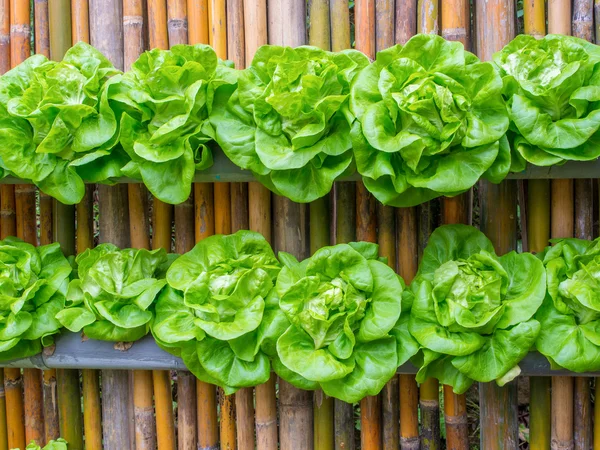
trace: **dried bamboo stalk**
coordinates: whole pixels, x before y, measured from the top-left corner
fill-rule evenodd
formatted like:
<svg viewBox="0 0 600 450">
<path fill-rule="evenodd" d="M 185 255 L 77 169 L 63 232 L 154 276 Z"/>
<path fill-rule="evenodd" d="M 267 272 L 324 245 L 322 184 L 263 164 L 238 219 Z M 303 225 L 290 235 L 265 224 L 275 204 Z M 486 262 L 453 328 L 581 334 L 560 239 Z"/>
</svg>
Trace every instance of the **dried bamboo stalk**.
<svg viewBox="0 0 600 450">
<path fill-rule="evenodd" d="M 64 438 L 69 444 L 69 448 L 75 450 L 84 450 L 83 435 L 83 430 L 81 406 L 81 396 L 78 370 L 64 369 L 57 369 L 57 396 L 59 408 L 59 414 L 60 436 Z"/>
<path fill-rule="evenodd" d="M 89 7 L 88 0 L 71 0 L 71 4 L 72 44 L 82 41 L 85 42 L 89 42 L 90 38 L 89 27 Z"/>
<path fill-rule="evenodd" d="M 395 43 L 404 45 L 408 40 L 417 33 L 417 0 L 406 0 L 402 2 L 396 2 L 396 22 Z"/>
<path fill-rule="evenodd" d="M 439 17 L 438 13 L 439 7 L 438 0 L 418 0 L 417 29 L 418 33 L 433 34 L 439 34 Z M 456 13 L 460 13 L 457 10 Z"/>
<path fill-rule="evenodd" d="M 4 385 L 6 400 L 8 448 L 25 448 L 26 442 L 25 427 L 24 423 L 25 415 L 25 411 L 23 397 L 23 380 L 20 369 L 10 368 L 4 368 Z"/>
<path fill-rule="evenodd" d="M 155 423 L 154 417 L 153 392 L 153 382 L 152 371 L 146 370 L 135 370 L 133 373 L 133 385 L 135 432 L 135 441 L 137 450 L 153 450 L 157 448 Z"/>
<path fill-rule="evenodd" d="M 196 384 L 197 424 L 197 440 L 199 449 L 216 450 L 218 446 L 218 424 L 216 400 L 216 387 L 198 380 Z M 197 242 L 215 233 L 214 206 L 214 189 L 212 183 L 194 183 L 195 238 Z M 208 7 L 208 0 L 188 0 L 188 40 L 189 44 L 210 43 L 209 34 Z"/>
<path fill-rule="evenodd" d="M 4 378 L 4 371 L 0 369 L 0 450 L 8 450 L 8 443 L 7 420 L 6 397 L 5 393 Z"/>
<path fill-rule="evenodd" d="M 104 418 L 111 418 L 103 424 L 104 449 L 109 450 L 116 450 L 127 444 L 131 448 L 135 448 L 135 435 L 132 427 L 133 419 L 130 407 L 131 392 L 128 371 L 116 370 L 103 370 L 101 374 L 102 386 L 102 411 Z M 123 7 L 122 0 L 89 0 L 89 23 L 91 44 L 98 49 L 119 69 L 123 69 L 124 65 L 123 20 Z M 129 227 L 129 213 L 127 186 L 123 184 L 112 186 L 98 185 L 99 220 L 100 242 L 110 242 L 121 248 L 126 248 L 130 246 Z"/>
</svg>

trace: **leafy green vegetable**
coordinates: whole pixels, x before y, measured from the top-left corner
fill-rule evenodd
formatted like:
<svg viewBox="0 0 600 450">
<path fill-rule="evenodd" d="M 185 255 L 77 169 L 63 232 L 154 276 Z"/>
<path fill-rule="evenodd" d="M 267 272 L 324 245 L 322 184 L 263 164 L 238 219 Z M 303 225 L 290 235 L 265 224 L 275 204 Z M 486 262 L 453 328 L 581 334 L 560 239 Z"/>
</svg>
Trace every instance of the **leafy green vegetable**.
<svg viewBox="0 0 600 450">
<path fill-rule="evenodd" d="M 333 53 L 307 46 L 295 48 L 263 45 L 257 52 L 250 67 L 238 73 L 237 83 L 222 85 L 215 94 L 215 104 L 210 119 L 216 131 L 216 140 L 230 159 L 241 168 L 251 170 L 262 183 L 274 192 L 298 202 L 308 202 L 324 196 L 329 192 L 335 179 L 348 172 L 354 171 L 349 131 L 354 118 L 348 108 L 348 97 L 351 82 L 357 72 L 368 65 L 368 59 L 362 53 L 352 50 Z"/>
<path fill-rule="evenodd" d="M 597 286 L 600 281 L 600 238 L 593 241 L 575 239 L 559 239 L 550 241 L 555 244 L 539 255 L 546 269 L 547 283 L 547 296 L 542 306 L 536 315 L 542 326 L 536 346 L 539 351 L 550 359 L 553 365 L 577 372 L 596 371 L 600 369 L 600 291 Z"/>
<path fill-rule="evenodd" d="M 150 308 L 155 299 L 166 284 L 165 273 L 171 261 L 165 250 L 127 249 L 120 250 L 112 244 L 102 244 L 93 249 L 88 249 L 78 255 L 76 259 L 79 277 L 70 282 L 67 294 L 67 307 L 56 315 L 61 324 L 72 332 L 83 331 L 87 337 L 99 340 L 122 342 L 129 342 L 137 340 L 147 334 L 152 316 Z"/>
<path fill-rule="evenodd" d="M 367 395 L 376 395 L 394 374 L 398 366 L 412 355 L 406 355 L 404 361 L 398 356 L 406 353 L 392 333 L 392 329 L 399 319 L 401 310 L 401 297 L 404 284 L 401 278 L 383 262 L 377 259 L 378 245 L 361 242 L 321 248 L 311 257 L 300 263 L 290 254 L 279 253 L 284 266 L 278 277 L 276 288 L 280 306 L 289 321 L 289 326 L 277 341 L 277 356 L 279 360 L 274 363 L 274 368 L 280 377 L 301 388 L 308 389 L 320 386 L 326 394 L 351 403 L 358 401 Z"/>
<path fill-rule="evenodd" d="M 518 362 L 527 354 L 538 336 L 541 324 L 532 318 L 542 303 L 546 290 L 546 274 L 540 261 L 534 255 L 511 252 L 501 257 L 496 256 L 491 243 L 479 230 L 463 225 L 451 225 L 438 228 L 432 234 L 425 250 L 417 276 L 411 286 L 412 307 L 408 328 L 423 350 L 414 361 L 420 366 L 416 381 L 422 382 L 428 377 L 435 377 L 445 384 L 452 385 L 456 393 L 464 393 L 473 381 L 506 383 L 519 374 Z"/>
<path fill-rule="evenodd" d="M 177 45 L 168 50 L 156 49 L 143 53 L 110 94 L 111 103 L 124 112 L 121 121 L 121 143 L 132 161 L 123 168 L 123 172 L 129 176 L 143 181 L 153 195 L 164 202 L 175 204 L 183 202 L 189 197 L 195 171 L 206 169 L 212 165 L 212 154 L 207 145 L 214 137 L 213 129 L 207 118 L 213 102 L 214 89 L 234 74 L 218 61 L 213 49 L 206 45 Z"/>
<path fill-rule="evenodd" d="M 520 35 L 494 56 L 494 60 L 503 78 L 504 88 L 503 92 L 508 106 L 513 137 L 513 146 L 521 158 L 536 165 L 545 166 L 559 164 L 567 160 L 592 160 L 600 156 L 599 134 L 600 122 L 600 68 L 597 64 L 600 59 L 600 48 L 584 40 L 569 36 L 550 35 L 538 40 L 532 36 Z"/>
<path fill-rule="evenodd" d="M 34 440 L 29 444 L 27 446 L 25 450 L 68 450 L 68 444 L 66 440 L 59 438 L 59 439 L 48 442 L 46 446 L 42 447 L 38 445 Z M 18 449 L 12 449 L 15 450 L 20 450 Z"/>
<path fill-rule="evenodd" d="M 366 67 L 356 76 L 351 88 L 350 109 L 358 120 L 352 127 L 352 139 L 358 172 L 362 175 L 366 187 L 382 203 L 395 206 L 413 206 L 442 195 L 453 196 L 469 190 L 482 176 L 497 183 L 507 175 L 511 164 L 510 148 L 505 136 L 509 123 L 505 105 L 502 96 L 502 82 L 491 63 L 482 62 L 474 55 L 465 51 L 461 43 L 447 41 L 437 35 L 416 35 L 403 46 L 397 45 L 378 53 L 374 63 Z"/>
<path fill-rule="evenodd" d="M 35 247 L 16 238 L 5 238 L 0 244 L 0 360 L 8 360 L 32 356 L 40 352 L 43 346 L 50 346 L 53 342 L 53 335 L 59 332 L 60 324 L 54 317 L 64 306 L 69 278 L 72 272 L 72 266 L 62 253 L 58 243 Z"/>
<path fill-rule="evenodd" d="M 266 382 L 269 377 L 270 367 L 268 355 L 275 354 L 275 341 L 285 328 L 286 321 L 273 294 L 273 286 L 280 269 L 280 265 L 267 241 L 260 234 L 249 231 L 240 231 L 232 235 L 217 235 L 204 239 L 190 251 L 175 261 L 167 272 L 168 289 L 163 291 L 156 303 L 152 332 L 160 346 L 170 352 L 181 357 L 188 368 L 198 379 L 223 387 L 226 393 L 234 393 L 238 388 L 253 386 Z"/>
<path fill-rule="evenodd" d="M 112 77 L 120 72 L 98 51 L 87 44 L 80 42 L 69 50 L 61 62 L 48 61 L 43 55 L 34 55 L 0 78 L 0 165 L 7 171 L 24 180 L 29 180 L 36 184 L 42 191 L 66 204 L 78 203 L 84 195 L 84 180 L 95 182 L 110 182 L 113 178 L 121 176 L 120 168 L 125 157 L 121 149 L 115 146 L 118 139 L 117 121 L 107 99 L 107 87 L 115 81 Z"/>
</svg>

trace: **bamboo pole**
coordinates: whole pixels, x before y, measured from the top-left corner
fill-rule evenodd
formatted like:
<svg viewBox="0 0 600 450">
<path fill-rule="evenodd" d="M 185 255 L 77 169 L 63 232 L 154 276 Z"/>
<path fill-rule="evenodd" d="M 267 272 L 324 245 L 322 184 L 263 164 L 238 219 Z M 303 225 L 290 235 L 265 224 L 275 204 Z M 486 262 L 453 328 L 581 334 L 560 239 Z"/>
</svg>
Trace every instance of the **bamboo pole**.
<svg viewBox="0 0 600 450">
<path fill-rule="evenodd" d="M 24 369 L 23 373 L 25 424 L 25 438 L 27 442 L 34 440 L 40 443 L 45 441 L 44 433 L 42 375 L 41 371 L 36 369 Z M 10 24 L 11 66 L 14 67 L 30 56 L 30 2 L 26 0 L 11 0 L 10 9 Z M 17 236 L 27 242 L 37 246 L 37 236 L 35 187 L 31 185 L 15 185 L 16 226 Z"/>
<path fill-rule="evenodd" d="M 228 0 L 227 5 L 227 47 L 228 59 L 232 61 L 236 67 L 242 69 L 246 66 L 245 53 L 244 10 L 243 0 Z M 254 431 L 255 427 L 254 412 L 254 388 L 242 388 L 235 394 L 235 417 L 237 428 L 237 445 L 240 450 L 251 450 L 255 448 Z M 248 187 L 247 183 L 231 183 L 230 187 L 231 199 L 231 232 L 249 228 L 249 210 Z"/>
<path fill-rule="evenodd" d="M 56 387 L 56 369 L 43 370 L 43 392 L 44 406 L 43 410 L 44 420 L 44 433 L 46 441 L 59 438 L 60 436 Z M 35 52 L 50 58 L 50 45 L 48 21 L 48 0 L 39 0 L 34 2 Z M 53 239 L 52 228 L 52 210 L 53 198 L 40 191 L 40 245 L 46 245 L 52 243 Z"/>
<path fill-rule="evenodd" d="M 314 428 L 313 432 L 315 448 L 326 450 L 334 450 L 334 400 L 324 394 L 321 390 L 317 390 L 314 395 L 313 402 L 314 416 L 313 420 Z M 329 18 L 330 5 L 328 0 L 314 0 L 309 3 L 309 27 L 308 32 L 309 44 L 329 51 L 331 47 L 330 16 Z M 311 255 L 319 249 L 330 244 L 329 196 L 325 196 L 314 201 L 309 204 L 309 212 L 310 224 L 309 228 L 310 238 L 310 251 Z"/>
<path fill-rule="evenodd" d="M 177 428 L 178 450 L 197 450 L 196 378 L 187 371 L 177 371 Z M 175 253 L 183 254 L 191 250 L 195 244 L 194 233 L 194 199 L 193 193 L 186 201 L 174 207 L 175 233 Z M 185 0 L 176 0 L 167 3 L 167 26 L 170 46 L 188 43 L 188 14 Z"/>
<path fill-rule="evenodd" d="M 419 392 L 422 430 L 421 435 L 421 448 L 425 450 L 436 450 L 440 448 L 440 419 L 439 396 L 439 383 L 437 379 L 429 378 L 421 384 Z M 419 0 L 417 6 L 417 29 L 418 33 L 439 34 L 439 27 L 438 0 Z M 422 254 L 433 228 L 433 202 L 428 202 L 418 207 L 418 255 Z"/>
<path fill-rule="evenodd" d="M 444 412 L 446 431 L 446 445 L 449 450 L 469 449 L 469 445 L 467 416 L 466 409 L 466 394 L 459 395 L 455 394 L 450 386 L 443 386 L 444 400 Z M 448 0 L 441 3 L 441 31 L 444 38 L 449 40 L 461 42 L 468 51 L 467 33 L 470 16 L 469 2 L 465 0 Z M 468 224 L 469 218 L 469 200 L 471 192 L 468 192 L 454 197 L 446 197 L 442 199 L 442 220 L 444 224 Z"/>
<path fill-rule="evenodd" d="M 355 28 L 356 48 L 371 58 L 375 57 L 376 44 L 375 21 L 375 0 L 360 0 L 355 2 Z M 379 396 L 369 396 L 361 400 L 361 448 L 368 450 L 382 447 L 381 424 L 381 405 Z M 375 200 L 366 189 L 362 182 L 357 182 L 356 189 L 356 203 L 357 215 L 356 234 L 357 240 L 363 241 L 376 242 L 377 238 L 376 227 L 376 213 Z"/>
<path fill-rule="evenodd" d="M 99 371 L 91 369 L 82 369 L 83 422 L 86 450 L 102 450 L 102 432 Z M 85 193 L 82 200 L 76 207 L 77 226 L 76 251 L 80 253 L 94 246 L 93 213 L 93 185 L 86 185 Z M 90 38 L 89 25 L 89 6 L 87 0 L 71 0 L 72 30 L 72 44 L 82 41 L 88 43 Z"/>
<path fill-rule="evenodd" d="M 58 422 L 60 435 L 69 442 L 70 448 L 83 450 L 83 431 L 81 405 L 81 396 L 78 370 L 59 370 L 55 372 L 56 390 L 56 397 L 58 404 Z M 72 41 L 71 6 L 69 0 L 55 0 L 49 3 L 48 16 L 50 43 L 50 57 L 55 60 L 61 60 L 66 52 L 70 48 Z M 75 254 L 75 207 L 71 205 L 64 205 L 54 199 L 52 203 L 52 237 L 55 242 L 59 242 L 64 254 Z M 45 417 L 46 421 L 52 417 Z"/>
<path fill-rule="evenodd" d="M 216 450 L 218 446 L 218 427 L 216 391 L 216 387 L 196 379 L 197 431 L 197 444 L 199 449 L 206 450 Z M 212 183 L 194 183 L 194 192 L 195 242 L 197 242 L 215 233 L 214 206 L 214 191 Z M 208 0 L 188 0 L 188 43 L 193 44 L 201 43 L 209 44 Z"/>
<path fill-rule="evenodd" d="M 14 229 L 16 225 L 14 219 L 14 191 L 12 186 L 2 185 L 0 188 L 0 237 L 3 239 L 10 235 L 14 235 Z M 7 394 L 8 388 L 12 386 L 7 385 L 5 390 L 5 372 L 2 368 L 0 375 L 0 450 L 8 450 L 9 446 L 9 430 L 7 427 L 7 407 L 10 408 L 11 414 L 18 417 L 18 411 L 14 408 L 20 406 L 22 413 L 22 399 L 16 404 L 11 404 Z M 9 0 L 0 0 L 0 74 L 3 74 L 10 69 L 10 23 Z M 6 375 L 14 377 L 15 373 L 11 374 L 9 369 Z M 11 421 L 16 418 L 11 417 Z"/>
<path fill-rule="evenodd" d="M 390 450 L 399 448 L 400 431 L 399 426 L 399 406 L 398 402 L 399 394 L 399 380 L 396 374 L 383 388 L 381 394 L 381 426 L 383 450 Z M 394 269 L 396 268 L 395 229 L 395 218 L 394 209 L 377 203 L 378 242 L 380 246 L 380 254 L 388 259 L 388 264 Z M 395 24 L 394 20 L 395 2 L 390 0 L 376 0 L 375 11 L 375 20 L 376 24 L 375 37 L 376 51 L 383 50 L 395 44 Z"/>
<path fill-rule="evenodd" d="M 344 49 L 351 48 L 350 25 L 349 3 L 348 0 L 330 0 L 331 41 L 331 49 L 334 51 L 339 51 Z"/>
<path fill-rule="evenodd" d="M 127 445 L 131 448 L 135 448 L 135 437 L 131 407 L 131 392 L 128 372 L 123 370 L 101 370 L 102 388 L 102 416 L 109 419 L 103 425 L 104 449 L 115 450 Z M 99 50 L 119 69 L 124 68 L 123 33 L 123 0 L 89 0 L 89 24 L 91 44 Z M 100 242 L 110 242 L 121 248 L 130 247 L 128 194 L 126 184 L 112 186 L 98 185 L 99 222 Z M 89 386 L 93 386 L 95 380 L 90 380 Z"/>
<path fill-rule="evenodd" d="M 25 413 L 23 398 L 23 380 L 20 369 L 6 368 L 4 371 L 4 385 L 6 400 L 8 443 L 8 448 L 25 448 L 26 442 L 25 427 L 24 423 Z"/>
<path fill-rule="evenodd" d="M 279 402 L 280 446 L 281 450 L 312 450 L 314 446 L 313 431 L 313 405 L 311 393 L 297 389 L 285 381 L 279 380 Z M 306 205 L 298 204 L 279 196 L 273 196 L 273 209 L 274 213 L 273 236 L 275 251 L 288 251 L 300 260 L 305 259 L 310 251 L 307 240 L 308 232 L 308 221 Z M 305 3 L 292 0 L 270 0 L 268 4 L 268 25 L 269 43 L 280 45 L 298 46 L 306 43 L 305 10 Z"/>
<path fill-rule="evenodd" d="M 156 434 L 157 446 L 159 450 L 174 450 L 176 446 L 175 429 L 173 413 L 171 382 L 170 372 L 153 370 L 152 374 L 156 420 Z M 167 17 L 167 0 L 148 0 L 148 18 L 149 44 L 150 48 L 168 49 L 169 45 Z M 169 253 L 171 250 L 171 239 L 174 210 L 172 205 L 167 204 L 155 198 L 153 202 L 153 216 L 152 249 L 164 248 Z"/>
<path fill-rule="evenodd" d="M 590 379 L 586 377 L 575 377 L 574 382 L 574 450 L 582 450 L 591 448 L 592 442 L 592 416 Z M 593 239 L 593 179 L 576 179 L 575 184 L 575 237 L 589 240 Z M 572 25 L 573 35 L 594 43 L 594 27 L 593 0 L 573 0 L 573 18 Z"/>
<path fill-rule="evenodd" d="M 573 389 L 574 385 L 572 377 L 552 377 L 552 438 L 551 445 L 553 449 L 573 448 Z M 573 180 L 551 180 L 551 236 L 555 238 L 573 236 L 574 228 L 573 193 L 574 189 Z M 548 33 L 571 34 L 571 0 L 549 0 L 548 5 Z"/>
<path fill-rule="evenodd" d="M 225 0 L 208 0 L 209 40 L 219 57 L 225 59 L 227 55 L 227 14 Z M 235 395 L 225 395 L 222 389 L 219 389 L 220 421 L 220 449 L 236 449 L 235 410 Z M 229 183 L 215 183 L 213 187 L 214 200 L 215 233 L 220 234 L 231 234 L 231 196 Z"/>
<path fill-rule="evenodd" d="M 512 382 L 501 388 L 494 383 L 480 383 L 481 427 L 481 447 L 487 449 L 518 448 L 517 397 L 516 382 Z M 498 185 L 483 181 L 479 183 L 481 229 L 491 240 L 498 254 L 502 254 L 516 247 L 516 197 L 516 182 L 506 181 Z M 491 60 L 493 53 L 498 51 L 514 37 L 516 29 L 514 3 L 509 0 L 490 0 L 486 2 L 477 3 L 476 14 L 475 47 L 480 58 L 485 61 Z"/>
<path fill-rule="evenodd" d="M 408 285 L 416 274 L 418 267 L 418 231 L 417 208 L 396 208 L 396 242 L 398 249 L 398 272 Z M 400 447 L 404 450 L 420 450 L 418 407 L 418 388 L 414 375 L 401 374 L 399 378 L 400 424 Z"/>
<path fill-rule="evenodd" d="M 417 272 L 418 258 L 418 251 L 417 247 L 418 235 L 417 212 L 416 208 L 398 208 L 396 212 L 396 241 L 398 248 L 398 272 L 409 285 Z M 404 450 L 416 450 L 420 449 L 418 407 L 418 387 L 414 375 L 402 374 L 399 376 L 400 424 L 400 447 Z M 396 2 L 395 28 L 395 43 L 404 44 L 417 32 L 417 0 L 408 0 L 404 2 Z"/>
<path fill-rule="evenodd" d="M 550 184 L 548 180 L 528 180 L 527 218 L 529 251 L 538 252 L 542 251 L 548 243 L 550 232 L 550 207 L 549 203 L 550 195 Z M 550 397 L 551 377 L 530 377 L 530 445 L 532 450 L 549 449 L 551 432 L 550 427 L 551 395 Z M 524 19 L 525 33 L 540 38 L 545 35 L 546 28 L 545 1 L 533 0 L 524 4 Z"/>
<path fill-rule="evenodd" d="M 265 383 L 255 387 L 255 427 L 257 448 L 268 450 L 274 450 L 278 449 L 277 423 L 276 374 L 271 374 L 270 379 Z M 266 0 L 244 0 L 245 46 L 246 65 L 250 63 L 257 49 L 267 43 L 267 9 Z M 270 244 L 272 242 L 271 219 L 271 192 L 258 182 L 249 182 L 248 187 L 248 209 L 249 229 L 261 233 Z"/>
</svg>

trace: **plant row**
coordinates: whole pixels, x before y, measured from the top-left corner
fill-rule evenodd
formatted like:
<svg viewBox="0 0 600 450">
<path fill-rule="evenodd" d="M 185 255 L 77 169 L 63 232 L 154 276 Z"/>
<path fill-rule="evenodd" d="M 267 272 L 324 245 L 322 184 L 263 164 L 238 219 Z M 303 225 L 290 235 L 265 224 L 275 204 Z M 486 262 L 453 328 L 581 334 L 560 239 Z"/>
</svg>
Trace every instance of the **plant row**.
<svg viewBox="0 0 600 450">
<path fill-rule="evenodd" d="M 314 47 L 261 46 L 248 69 L 235 70 L 229 62 L 219 60 L 211 47 L 203 45 L 178 45 L 169 50 L 156 49 L 143 53 L 126 74 L 119 71 L 94 48 L 80 42 L 68 51 L 60 63 L 36 54 L 0 78 L 0 166 L 6 174 L 35 183 L 42 191 L 69 205 L 81 201 L 85 183 L 112 183 L 124 175 L 144 183 L 153 195 L 166 203 L 179 204 L 189 197 L 195 172 L 212 166 L 212 150 L 217 144 L 234 164 L 249 171 L 272 191 L 298 202 L 309 202 L 328 194 L 335 180 L 358 171 L 368 189 L 385 205 L 412 206 L 440 196 L 453 196 L 470 189 L 481 177 L 499 183 L 511 171 L 523 171 L 527 162 L 545 167 L 571 160 L 592 160 L 600 156 L 600 47 L 574 37 L 551 35 L 539 40 L 527 35 L 518 36 L 489 62 L 482 62 L 460 44 L 434 35 L 417 35 L 406 43 L 379 52 L 374 63 L 358 51 L 327 52 Z"/>
<path fill-rule="evenodd" d="M 277 258 L 267 241 L 258 233 L 246 231 L 206 238 L 184 255 L 167 254 L 165 250 L 121 249 L 107 243 L 66 259 L 57 244 L 35 247 L 12 237 L 0 242 L 0 359 L 7 360 L 37 355 L 63 327 L 92 339 L 119 342 L 133 342 L 151 332 L 160 348 L 181 358 L 196 378 L 222 387 L 227 394 L 268 381 L 272 369 L 283 379 L 304 390 L 321 389 L 328 395 L 351 403 L 378 393 L 400 366 L 409 360 L 418 367 L 417 382 L 432 376 L 461 394 L 475 381 L 505 383 L 520 375 L 519 362 L 534 348 L 546 356 L 554 367 L 579 372 L 600 371 L 600 240 L 559 239 L 539 255 L 512 252 L 502 256 L 496 255 L 490 241 L 477 229 L 463 225 L 448 225 L 434 231 L 423 254 L 418 273 L 409 288 L 379 254 L 377 244 L 360 242 L 324 247 L 302 262 L 282 251 Z"/>
</svg>

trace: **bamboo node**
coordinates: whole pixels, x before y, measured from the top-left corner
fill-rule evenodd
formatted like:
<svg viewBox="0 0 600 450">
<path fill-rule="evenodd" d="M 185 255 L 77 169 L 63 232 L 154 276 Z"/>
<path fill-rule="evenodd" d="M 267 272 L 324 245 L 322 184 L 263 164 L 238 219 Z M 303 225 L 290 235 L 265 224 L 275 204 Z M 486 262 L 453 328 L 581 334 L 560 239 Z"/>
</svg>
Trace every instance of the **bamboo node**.
<svg viewBox="0 0 600 450">
<path fill-rule="evenodd" d="M 188 28 L 188 23 L 187 19 L 169 19 L 168 22 L 168 28 L 173 30 L 177 30 L 182 29 L 187 30 Z"/>
<path fill-rule="evenodd" d="M 15 194 L 29 194 L 33 192 L 36 190 L 34 185 L 16 185 L 14 190 Z"/>
<path fill-rule="evenodd" d="M 0 210 L 0 216 L 7 217 L 14 216 L 16 213 L 17 212 L 13 209 L 4 209 Z"/>
<path fill-rule="evenodd" d="M 551 450 L 573 450 L 574 446 L 574 442 L 572 440 L 568 441 L 561 441 L 555 438 L 553 438 L 551 442 Z"/>
<path fill-rule="evenodd" d="M 5 389 L 9 389 L 20 388 L 22 385 L 22 377 L 20 373 L 20 371 L 18 377 L 14 378 L 7 378 L 5 377 L 4 383 Z"/>
<path fill-rule="evenodd" d="M 123 16 L 123 25 L 126 26 L 143 26 L 143 17 L 141 16 L 133 16 L 129 15 L 127 16 Z"/>
<path fill-rule="evenodd" d="M 13 24 L 10 28 L 10 35 L 13 36 L 19 36 L 28 38 L 31 34 L 31 29 L 29 25 L 27 24 Z"/>
<path fill-rule="evenodd" d="M 454 425 L 459 425 L 468 424 L 467 418 L 466 415 L 454 416 L 450 416 L 446 414 L 443 416 L 445 417 L 445 421 L 447 424 Z"/>
<path fill-rule="evenodd" d="M 0 34 L 0 45 L 6 45 L 10 44 L 10 35 L 8 34 Z"/>
<path fill-rule="evenodd" d="M 277 423 L 277 419 L 276 418 L 266 421 L 260 421 L 262 422 L 256 421 L 256 422 L 255 426 L 257 430 L 261 430 L 266 428 L 270 428 L 272 425 Z"/>
<path fill-rule="evenodd" d="M 464 27 L 456 27 L 458 28 L 453 28 L 443 29 L 442 31 L 442 35 L 445 39 L 454 41 L 463 40 L 465 39 L 467 35 L 466 30 Z"/>
<path fill-rule="evenodd" d="M 400 438 L 402 450 L 419 450 L 420 448 L 420 439 L 417 435 L 417 437 L 402 437 Z"/>
<path fill-rule="evenodd" d="M 420 399 L 420 404 L 422 407 L 433 408 L 438 408 L 439 406 L 439 401 L 437 400 L 428 400 Z"/>
</svg>

